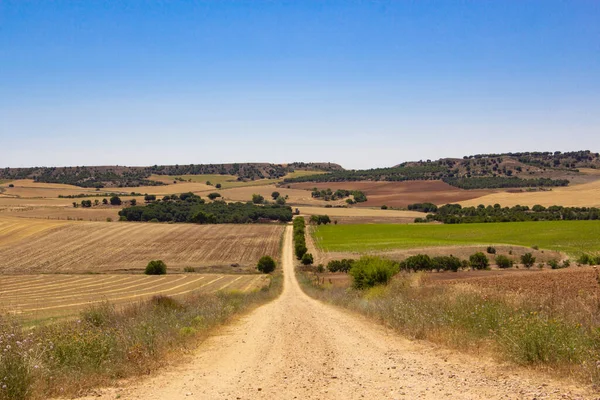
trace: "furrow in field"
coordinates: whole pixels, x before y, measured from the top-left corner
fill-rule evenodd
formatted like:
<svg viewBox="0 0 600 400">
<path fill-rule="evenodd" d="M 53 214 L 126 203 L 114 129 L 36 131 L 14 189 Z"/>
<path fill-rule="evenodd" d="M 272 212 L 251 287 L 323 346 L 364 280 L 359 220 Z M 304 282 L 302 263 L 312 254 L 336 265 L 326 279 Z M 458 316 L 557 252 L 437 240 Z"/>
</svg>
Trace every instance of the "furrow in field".
<svg viewBox="0 0 600 400">
<path fill-rule="evenodd" d="M 116 275 L 110 275 L 108 277 L 90 284 L 64 287 L 56 287 L 50 290 L 44 290 L 42 289 L 35 292 L 18 293 L 14 293 L 7 296 L 8 299 L 15 297 L 19 297 L 19 299 L 27 299 L 33 297 L 39 299 L 41 293 L 44 297 L 48 297 L 52 296 L 53 299 L 59 298 L 63 298 L 66 296 L 56 296 L 68 291 L 71 295 L 68 297 L 80 296 L 80 293 L 93 293 L 90 291 L 95 291 L 95 293 L 101 293 L 105 287 L 113 287 L 118 283 L 130 280 L 130 276 L 120 277 L 120 278 Z M 99 286 L 101 291 L 97 292 Z"/>
</svg>

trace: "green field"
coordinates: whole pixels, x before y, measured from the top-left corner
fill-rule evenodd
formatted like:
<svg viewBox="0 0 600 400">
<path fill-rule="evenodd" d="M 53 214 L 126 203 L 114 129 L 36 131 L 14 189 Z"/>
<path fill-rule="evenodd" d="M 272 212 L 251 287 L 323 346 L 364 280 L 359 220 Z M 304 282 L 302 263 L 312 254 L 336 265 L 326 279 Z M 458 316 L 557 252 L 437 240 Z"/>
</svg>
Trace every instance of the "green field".
<svg viewBox="0 0 600 400">
<path fill-rule="evenodd" d="M 530 247 L 536 245 L 543 249 L 555 250 L 575 255 L 582 253 L 600 253 L 600 221 L 548 221 L 546 222 L 527 222 L 447 225 L 435 224 L 408 224 L 331 225 L 317 227 L 313 232 L 313 236 L 318 246 L 324 251 L 361 252 L 430 247 L 483 244 L 488 245 L 493 244 L 497 245 L 504 244 Z"/>
</svg>

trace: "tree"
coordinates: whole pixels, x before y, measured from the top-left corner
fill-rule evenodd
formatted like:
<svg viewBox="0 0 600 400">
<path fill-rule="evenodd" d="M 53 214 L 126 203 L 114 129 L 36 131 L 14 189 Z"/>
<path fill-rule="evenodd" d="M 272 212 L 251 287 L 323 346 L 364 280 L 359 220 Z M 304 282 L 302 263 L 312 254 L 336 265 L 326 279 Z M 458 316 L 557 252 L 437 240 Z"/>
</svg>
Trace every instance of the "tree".
<svg viewBox="0 0 600 400">
<path fill-rule="evenodd" d="M 507 256 L 502 255 L 498 255 L 495 259 L 496 263 L 498 267 L 503 269 L 510 268 L 513 266 L 513 261 L 508 258 Z"/>
<path fill-rule="evenodd" d="M 485 254 L 481 252 L 477 252 L 477 253 L 472 254 L 469 259 L 469 263 L 472 268 L 475 269 L 481 270 L 486 269 L 489 267 L 489 261 Z"/>
<path fill-rule="evenodd" d="M 223 186 L 219 183 L 218 183 L 214 186 L 218 189 L 219 189 Z"/>
<path fill-rule="evenodd" d="M 381 208 L 383 210 L 387 210 L 388 208 L 388 206 L 386 205 L 382 205 Z"/>
<path fill-rule="evenodd" d="M 262 195 L 258 194 L 253 194 L 252 197 L 252 202 L 255 204 L 261 204 L 264 202 L 264 198 Z"/>
<path fill-rule="evenodd" d="M 92 207 L 92 203 L 91 200 L 82 200 L 81 202 L 81 206 L 85 208 L 89 208 Z"/>
<path fill-rule="evenodd" d="M 276 199 L 280 197 L 280 193 L 276 191 L 274 191 L 274 193 L 273 191 L 271 195 L 273 199 L 274 200 L 278 200 Z"/>
<path fill-rule="evenodd" d="M 156 201 L 156 196 L 154 195 L 150 195 L 146 194 L 144 198 L 145 202 L 149 203 L 150 202 Z"/>
<path fill-rule="evenodd" d="M 108 203 L 108 201 L 105 197 L 102 201 L 102 204 L 107 205 Z"/>
<path fill-rule="evenodd" d="M 280 196 L 276 199 L 276 204 L 281 205 L 285 205 L 286 203 L 286 202 L 285 198 L 284 198 Z"/>
<path fill-rule="evenodd" d="M 117 205 L 117 206 L 122 204 L 120 197 L 116 196 L 112 196 L 110 199 L 110 204 L 114 206 Z"/>
<path fill-rule="evenodd" d="M 212 183 L 210 181 L 206 181 L 206 185 L 211 186 L 212 186 Z"/>
<path fill-rule="evenodd" d="M 130 201 L 130 205 L 132 206 L 136 206 L 137 204 L 137 200 L 135 199 L 131 199 Z"/>
<path fill-rule="evenodd" d="M 167 273 L 167 267 L 165 263 L 161 260 L 153 260 L 148 263 L 148 264 L 145 269 L 145 274 L 148 275 L 163 275 Z"/>
<path fill-rule="evenodd" d="M 218 193 L 214 192 L 209 194 L 208 195 L 207 197 L 211 200 L 214 200 L 219 197 L 220 197 L 222 196 Z"/>
<path fill-rule="evenodd" d="M 96 199 L 94 201 L 94 205 L 97 206 L 98 206 L 100 202 L 98 201 L 100 200 Z"/>
<path fill-rule="evenodd" d="M 525 253 L 520 257 L 521 261 L 521 263 L 527 268 L 531 268 L 535 263 L 536 259 L 537 258 L 533 256 L 532 253 Z"/>
<path fill-rule="evenodd" d="M 303 265 L 312 265 L 314 261 L 313 255 L 310 253 L 305 253 L 302 257 L 301 261 Z"/>
<path fill-rule="evenodd" d="M 75 202 L 72 203 L 74 208 L 77 208 L 78 206 L 79 205 Z"/>
<path fill-rule="evenodd" d="M 272 257 L 268 256 L 264 256 L 259 259 L 257 266 L 257 270 L 261 272 L 266 274 L 270 273 L 274 271 L 276 267 L 276 264 Z"/>
</svg>

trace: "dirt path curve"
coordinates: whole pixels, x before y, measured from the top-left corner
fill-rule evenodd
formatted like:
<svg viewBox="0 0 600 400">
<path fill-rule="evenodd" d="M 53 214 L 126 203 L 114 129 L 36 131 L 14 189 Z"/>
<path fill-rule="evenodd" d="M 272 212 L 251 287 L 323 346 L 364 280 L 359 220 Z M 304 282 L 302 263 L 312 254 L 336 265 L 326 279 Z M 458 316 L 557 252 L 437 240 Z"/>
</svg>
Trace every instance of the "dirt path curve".
<svg viewBox="0 0 600 400">
<path fill-rule="evenodd" d="M 103 389 L 90 399 L 218 399 L 501 399 L 594 398 L 591 394 L 575 387 L 568 387 L 531 373 L 515 375 L 506 367 L 425 344 L 409 341 L 366 319 L 314 300 L 303 293 L 295 277 L 292 250 L 292 234 L 290 225 L 285 234 L 283 255 L 284 283 L 283 294 L 276 300 L 258 309 L 223 329 L 219 335 L 210 338 L 201 345 L 192 361 L 168 370 L 161 374 L 123 388 Z"/>
</svg>

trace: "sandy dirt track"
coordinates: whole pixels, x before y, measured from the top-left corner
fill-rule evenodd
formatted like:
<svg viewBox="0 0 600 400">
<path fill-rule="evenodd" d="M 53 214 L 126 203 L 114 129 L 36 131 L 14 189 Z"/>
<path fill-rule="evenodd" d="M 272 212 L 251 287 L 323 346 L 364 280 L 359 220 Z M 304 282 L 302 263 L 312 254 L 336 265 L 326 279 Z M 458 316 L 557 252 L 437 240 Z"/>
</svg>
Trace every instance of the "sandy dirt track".
<svg viewBox="0 0 600 400">
<path fill-rule="evenodd" d="M 594 398 L 593 394 L 551 380 L 532 373 L 459 354 L 430 345 L 409 341 L 366 319 L 314 300 L 303 293 L 294 275 L 290 226 L 285 237 L 283 260 L 285 279 L 283 294 L 276 300 L 256 310 L 225 328 L 202 344 L 191 361 L 166 370 L 159 375 L 119 388 L 101 389 L 89 399 L 250 399 L 510 399 L 553 399 Z"/>
</svg>

